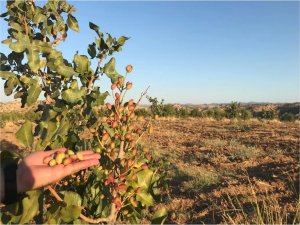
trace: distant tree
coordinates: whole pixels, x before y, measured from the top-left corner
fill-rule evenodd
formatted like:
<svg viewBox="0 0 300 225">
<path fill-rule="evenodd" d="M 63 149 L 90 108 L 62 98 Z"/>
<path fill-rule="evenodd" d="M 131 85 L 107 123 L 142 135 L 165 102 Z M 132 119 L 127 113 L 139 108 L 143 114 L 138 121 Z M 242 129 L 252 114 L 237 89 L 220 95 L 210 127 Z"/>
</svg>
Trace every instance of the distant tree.
<svg viewBox="0 0 300 225">
<path fill-rule="evenodd" d="M 150 109 L 153 116 L 157 115 L 159 116 L 163 116 L 162 113 L 163 115 L 164 105 L 164 99 L 163 99 L 159 102 L 156 96 L 155 98 L 154 98 L 150 96 L 148 96 L 146 97 L 151 104 Z"/>
<path fill-rule="evenodd" d="M 272 119 L 270 120 L 274 119 L 277 119 L 278 117 L 278 111 L 276 110 L 264 110 L 260 112 L 258 116 L 259 117 L 263 119 Z"/>
<path fill-rule="evenodd" d="M 240 117 L 242 118 L 240 119 L 247 120 L 253 117 L 253 115 L 251 111 L 243 108 L 240 113 L 241 113 Z"/>
<path fill-rule="evenodd" d="M 239 118 L 241 115 L 241 108 L 240 103 L 236 102 L 232 102 L 228 107 L 227 106 L 225 110 L 226 114 L 226 117 L 229 118 Z"/>
<path fill-rule="evenodd" d="M 193 117 L 202 117 L 202 115 L 201 111 L 197 108 L 193 108 L 190 112 L 190 116 Z"/>
</svg>

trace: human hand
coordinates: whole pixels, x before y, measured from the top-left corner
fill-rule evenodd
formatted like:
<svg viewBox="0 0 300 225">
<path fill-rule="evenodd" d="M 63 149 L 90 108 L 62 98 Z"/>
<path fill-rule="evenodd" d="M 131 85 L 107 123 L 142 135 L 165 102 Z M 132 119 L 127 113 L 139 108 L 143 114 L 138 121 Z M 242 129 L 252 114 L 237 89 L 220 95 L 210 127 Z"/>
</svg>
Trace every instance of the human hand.
<svg viewBox="0 0 300 225">
<path fill-rule="evenodd" d="M 84 160 L 72 163 L 66 166 L 62 164 L 51 167 L 47 164 L 43 163 L 45 158 L 51 158 L 50 156 L 55 153 L 60 152 L 64 152 L 67 150 L 65 148 L 55 149 L 56 150 L 35 152 L 24 158 L 18 166 L 17 173 L 17 190 L 19 193 L 34 189 L 45 186 L 49 184 L 54 183 L 62 179 L 67 176 L 77 172 L 83 169 L 99 164 L 100 155 L 91 151 L 83 151 L 81 152 L 84 158 Z"/>
</svg>

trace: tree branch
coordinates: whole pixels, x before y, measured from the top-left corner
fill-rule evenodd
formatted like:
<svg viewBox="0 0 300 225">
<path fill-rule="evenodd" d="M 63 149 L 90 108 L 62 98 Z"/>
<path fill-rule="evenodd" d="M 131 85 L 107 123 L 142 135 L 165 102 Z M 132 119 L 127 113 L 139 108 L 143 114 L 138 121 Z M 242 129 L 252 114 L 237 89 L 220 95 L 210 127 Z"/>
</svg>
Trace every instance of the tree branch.
<svg viewBox="0 0 300 225">
<path fill-rule="evenodd" d="M 148 88 L 143 92 L 142 93 L 138 101 L 134 107 L 134 109 L 130 112 L 129 116 L 133 113 L 138 106 L 139 106 L 140 102 L 145 95 L 146 95 L 148 90 L 150 87 L 149 85 Z"/>
<path fill-rule="evenodd" d="M 89 81 L 87 89 L 87 93 L 89 93 L 94 80 L 98 78 L 97 74 L 100 68 L 101 63 L 103 58 L 101 58 L 98 63 L 97 67 L 94 73 L 94 74 Z"/>
<path fill-rule="evenodd" d="M 120 147 L 117 158 L 122 159 L 123 158 L 125 153 L 124 150 L 124 141 L 121 141 L 120 146 Z"/>
</svg>

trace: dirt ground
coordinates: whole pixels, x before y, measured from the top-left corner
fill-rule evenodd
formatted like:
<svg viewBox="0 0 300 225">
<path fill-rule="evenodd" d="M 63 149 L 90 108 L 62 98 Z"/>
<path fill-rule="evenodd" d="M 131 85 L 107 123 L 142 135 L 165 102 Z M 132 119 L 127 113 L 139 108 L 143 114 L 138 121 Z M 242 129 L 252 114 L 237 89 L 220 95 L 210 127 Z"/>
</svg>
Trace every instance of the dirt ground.
<svg viewBox="0 0 300 225">
<path fill-rule="evenodd" d="M 154 134 L 145 142 L 149 144 L 163 160 L 171 162 L 167 169 L 167 178 L 169 185 L 169 196 L 165 204 L 171 214 L 168 223 L 210 223 L 231 222 L 224 219 L 224 214 L 233 210 L 235 215 L 231 215 L 235 223 L 247 223 L 237 211 L 243 209 L 244 212 L 250 209 L 249 204 L 254 201 L 263 202 L 273 206 L 277 205 L 283 210 L 294 216 L 299 199 L 299 123 L 284 123 L 277 121 L 271 121 L 263 122 L 255 120 L 249 121 L 233 121 L 227 120 L 219 121 L 203 119 L 179 119 L 159 120 L 154 123 Z M 218 179 L 211 179 L 217 175 Z M 173 174 L 178 170 L 182 172 Z"/>
<path fill-rule="evenodd" d="M 153 154 L 163 162 L 162 171 L 166 173 L 166 183 L 168 187 L 161 204 L 167 208 L 169 213 L 166 223 L 226 223 L 229 215 L 237 223 L 243 223 L 247 222 L 241 212 L 245 212 L 249 215 L 253 215 L 253 202 L 266 202 L 273 207 L 277 207 L 288 215 L 287 221 L 293 220 L 299 199 L 299 128 L 299 123 L 272 121 L 234 121 L 226 120 L 220 121 L 188 118 L 186 119 L 159 119 L 154 121 L 154 131 L 151 136 L 144 138 L 143 142 L 151 147 Z M 19 126 L 12 122 L 8 122 L 0 131 L 1 150 L 22 151 L 15 138 L 15 134 Z"/>
</svg>

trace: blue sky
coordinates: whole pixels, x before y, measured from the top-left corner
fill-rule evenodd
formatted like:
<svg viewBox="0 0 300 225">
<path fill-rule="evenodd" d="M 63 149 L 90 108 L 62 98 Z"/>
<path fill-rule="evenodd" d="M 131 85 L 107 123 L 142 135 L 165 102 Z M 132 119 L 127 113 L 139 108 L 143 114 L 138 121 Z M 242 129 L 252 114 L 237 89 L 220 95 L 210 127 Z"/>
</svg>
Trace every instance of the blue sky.
<svg viewBox="0 0 300 225">
<path fill-rule="evenodd" d="M 98 24 L 103 32 L 108 32 L 115 36 L 123 35 L 131 37 L 124 47 L 122 52 L 116 54 L 117 64 L 117 70 L 123 74 L 126 64 L 133 64 L 134 70 L 128 77 L 134 83 L 134 87 L 128 97 L 138 98 L 140 93 L 150 85 L 149 96 L 161 98 L 170 103 L 219 103 L 235 101 L 244 102 L 254 101 L 259 102 L 292 102 L 299 101 L 299 2 L 201 2 L 124 2 L 76 1 L 71 3 L 78 9 L 74 15 L 79 19 L 80 33 L 70 32 L 67 41 L 59 45 L 58 49 L 66 52 L 65 57 L 72 61 L 74 53 L 78 50 L 80 54 L 87 54 L 86 47 L 93 41 L 96 36 L 88 26 L 89 21 Z M 109 86 L 109 80 L 103 78 L 98 84 L 104 92 Z M 7 100 L 1 84 L 1 101 Z M 1 40 L 6 38 L 6 29 L 1 29 Z M 0 48 L 1 52 L 7 53 L 8 49 L 3 44 Z M 5 27 L 5 21 L 1 20 L 0 27 Z M 1 12 L 6 3 L 1 1 Z"/>
</svg>

